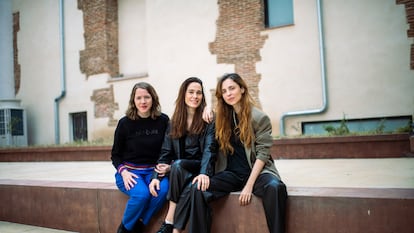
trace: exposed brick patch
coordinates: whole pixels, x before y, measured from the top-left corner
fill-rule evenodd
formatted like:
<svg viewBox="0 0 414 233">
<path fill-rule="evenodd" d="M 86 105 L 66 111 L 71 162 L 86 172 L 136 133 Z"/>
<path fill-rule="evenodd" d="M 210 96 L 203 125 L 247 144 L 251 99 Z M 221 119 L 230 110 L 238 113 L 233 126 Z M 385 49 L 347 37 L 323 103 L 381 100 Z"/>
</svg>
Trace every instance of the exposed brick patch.
<svg viewBox="0 0 414 233">
<path fill-rule="evenodd" d="M 13 14 L 13 42 L 14 70 L 14 80 L 15 94 L 17 94 L 20 88 L 21 78 L 21 70 L 20 65 L 18 62 L 18 53 L 17 34 L 20 29 L 20 13 L 18 12 L 14 13 Z"/>
<path fill-rule="evenodd" d="M 103 118 L 108 117 L 109 119 L 108 126 L 112 126 L 116 125 L 117 121 L 113 118 L 114 112 L 114 111 L 119 109 L 118 103 L 115 103 L 114 98 L 113 85 L 109 85 L 111 86 L 108 88 L 97 89 L 93 91 L 93 95 L 91 96 L 91 100 L 95 102 L 95 110 L 94 114 L 95 118 Z"/>
<path fill-rule="evenodd" d="M 257 105 L 260 107 L 259 94 L 259 90 L 258 85 L 261 78 L 260 74 L 256 73 L 256 63 L 261 60 L 260 51 L 267 37 L 259 34 L 264 28 L 264 8 L 262 0 L 218 0 L 219 10 L 219 17 L 216 23 L 217 27 L 216 37 L 215 41 L 209 44 L 210 53 L 217 55 L 217 63 L 235 64 L 235 71 L 243 77 L 249 87 L 250 92 Z M 212 90 L 213 97 L 215 91 Z"/>
<path fill-rule="evenodd" d="M 409 24 L 409 28 L 407 31 L 407 36 L 410 38 L 414 38 L 414 0 L 396 0 L 396 3 L 399 4 L 404 4 L 405 6 L 407 23 Z M 414 69 L 414 42 L 411 46 L 411 50 L 410 67 L 413 71 Z"/>
<path fill-rule="evenodd" d="M 118 44 L 118 0 L 78 0 L 78 9 L 83 10 L 85 46 L 85 50 L 80 51 L 80 70 L 88 76 L 103 73 L 108 73 L 113 77 L 119 75 Z"/>
</svg>

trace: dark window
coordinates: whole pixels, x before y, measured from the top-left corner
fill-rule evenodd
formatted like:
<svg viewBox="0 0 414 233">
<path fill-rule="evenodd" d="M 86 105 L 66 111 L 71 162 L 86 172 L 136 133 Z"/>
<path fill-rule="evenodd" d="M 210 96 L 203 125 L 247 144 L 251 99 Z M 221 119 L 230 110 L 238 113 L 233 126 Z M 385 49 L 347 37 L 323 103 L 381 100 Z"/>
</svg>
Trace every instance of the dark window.
<svg viewBox="0 0 414 233">
<path fill-rule="evenodd" d="M 2 109 L 0 111 L 0 135 L 6 135 L 6 126 L 5 111 L 6 110 Z"/>
<path fill-rule="evenodd" d="M 279 27 L 293 24 L 293 1 L 291 0 L 266 0 L 264 1 L 265 5 L 265 24 L 266 28 Z"/>
<path fill-rule="evenodd" d="M 347 119 L 343 118 L 342 120 L 326 121 L 302 122 L 302 135 L 323 135 L 331 133 L 329 132 L 338 133 L 338 135 L 342 132 L 346 135 L 347 131 L 340 131 L 345 128 L 351 133 L 371 134 L 390 133 L 395 133 L 408 132 L 413 129 L 411 125 L 413 121 L 412 116 L 388 116 L 390 117 L 374 118 L 352 119 Z"/>
<path fill-rule="evenodd" d="M 81 112 L 77 113 L 73 113 L 70 115 L 72 115 L 73 135 L 73 140 L 76 141 L 87 141 L 87 116 L 86 112 Z"/>
<path fill-rule="evenodd" d="M 11 132 L 12 136 L 20 136 L 24 135 L 24 131 L 23 116 L 23 110 L 17 109 L 11 109 L 11 118 L 10 122 Z"/>
</svg>

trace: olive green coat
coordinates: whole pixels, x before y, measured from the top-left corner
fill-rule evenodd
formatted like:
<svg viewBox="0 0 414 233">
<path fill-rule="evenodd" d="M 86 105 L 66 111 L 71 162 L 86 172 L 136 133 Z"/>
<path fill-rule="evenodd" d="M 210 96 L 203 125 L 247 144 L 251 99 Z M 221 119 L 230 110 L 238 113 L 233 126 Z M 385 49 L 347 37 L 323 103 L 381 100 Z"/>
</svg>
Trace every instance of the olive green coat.
<svg viewBox="0 0 414 233">
<path fill-rule="evenodd" d="M 252 109 L 252 121 L 255 137 L 253 145 L 249 148 L 245 146 L 245 150 L 247 158 L 250 168 L 252 168 L 254 163 L 257 159 L 261 160 L 266 163 L 261 173 L 271 173 L 280 179 L 279 173 L 274 164 L 274 161 L 271 155 L 271 148 L 273 144 L 272 129 L 270 118 L 263 112 L 254 106 Z M 217 158 L 216 167 L 216 172 L 223 171 L 226 167 L 227 163 L 227 159 L 223 153 L 219 153 Z"/>
</svg>

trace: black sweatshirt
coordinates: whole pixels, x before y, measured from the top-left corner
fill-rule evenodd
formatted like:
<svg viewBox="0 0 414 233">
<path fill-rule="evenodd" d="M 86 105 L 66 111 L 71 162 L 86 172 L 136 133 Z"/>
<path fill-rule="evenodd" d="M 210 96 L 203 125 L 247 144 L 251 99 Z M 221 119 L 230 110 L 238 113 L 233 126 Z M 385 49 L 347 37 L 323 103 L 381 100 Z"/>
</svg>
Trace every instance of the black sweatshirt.
<svg viewBox="0 0 414 233">
<path fill-rule="evenodd" d="M 165 114 L 163 114 L 156 119 L 148 118 L 143 118 L 136 120 L 131 120 L 125 116 L 119 120 L 114 136 L 114 141 L 111 154 L 112 165 L 119 171 L 119 167 L 125 163 L 142 164 L 156 164 L 157 160 L 159 157 L 164 135 L 168 125 L 169 117 Z"/>
</svg>

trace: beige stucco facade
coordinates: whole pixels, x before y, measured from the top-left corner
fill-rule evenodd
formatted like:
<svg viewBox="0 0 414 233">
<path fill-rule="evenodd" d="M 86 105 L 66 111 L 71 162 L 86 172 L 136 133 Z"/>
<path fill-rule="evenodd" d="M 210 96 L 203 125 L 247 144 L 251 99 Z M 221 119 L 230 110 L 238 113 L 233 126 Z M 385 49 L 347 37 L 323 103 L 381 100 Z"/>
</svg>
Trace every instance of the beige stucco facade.
<svg viewBox="0 0 414 233">
<path fill-rule="evenodd" d="M 118 108 L 113 113 L 113 121 L 121 118 L 126 110 L 131 88 L 136 82 L 145 81 L 151 83 L 159 94 L 163 111 L 171 116 L 179 86 L 186 77 L 197 76 L 203 80 L 208 102 L 213 102 L 209 91 L 215 88 L 217 78 L 224 73 L 234 72 L 234 64 L 217 63 L 217 55 L 210 53 L 209 44 L 215 40 L 220 7 L 216 0 L 118 0 L 118 40 L 119 72 L 123 77 L 111 77 L 106 73 L 88 76 L 81 72 L 79 56 L 81 50 L 85 49 L 83 13 L 78 8 L 78 1 L 64 0 L 64 20 L 66 93 L 59 105 L 59 131 L 60 143 L 68 143 L 72 141 L 70 113 L 87 111 L 88 141 L 111 141 L 115 127 L 108 117 L 96 117 L 95 103 L 92 99 L 94 91 L 104 88 L 112 88 L 114 101 Z M 301 133 L 298 126 L 303 121 L 321 121 L 341 119 L 345 113 L 347 118 L 366 118 L 409 115 L 414 115 L 414 70 L 410 69 L 410 52 L 414 39 L 407 36 L 408 25 L 404 6 L 388 0 L 322 1 L 324 44 L 328 107 L 324 113 L 287 118 L 285 123 L 287 135 L 297 135 Z M 268 37 L 260 51 L 261 60 L 256 63 L 256 72 L 260 74 L 259 97 L 262 108 L 271 117 L 274 135 L 279 135 L 280 119 L 284 112 L 321 108 L 322 101 L 321 65 L 316 1 L 294 0 L 294 25 L 264 30 L 260 34 Z M 20 12 L 20 27 L 17 38 L 18 59 L 21 69 L 21 85 L 16 97 L 26 109 L 29 143 L 33 145 L 51 144 L 55 142 L 54 110 L 55 98 L 61 94 L 62 85 L 61 79 L 62 75 L 59 22 L 59 0 L 38 0 L 34 1 L 12 0 L 14 12 Z"/>
<path fill-rule="evenodd" d="M 300 117 L 287 118 L 286 127 L 287 134 L 300 134 L 295 128 L 303 121 L 321 121 L 342 119 L 344 113 L 347 118 L 364 118 L 409 115 L 414 114 L 414 70 L 410 70 L 410 49 L 413 39 L 406 36 L 408 27 L 405 16 L 405 8 L 401 5 L 396 5 L 394 1 L 362 1 L 353 0 L 349 1 L 323 1 L 323 25 L 325 50 L 328 108 L 325 113 Z M 295 11 L 295 26 L 265 31 L 269 36 L 262 51 L 262 61 L 258 65 L 258 72 L 262 74 L 263 79 L 260 84 L 262 106 L 272 117 L 274 128 L 278 129 L 281 112 L 285 112 L 320 108 L 322 104 L 321 70 L 319 51 L 318 31 L 315 1 L 294 1 Z"/>
</svg>

